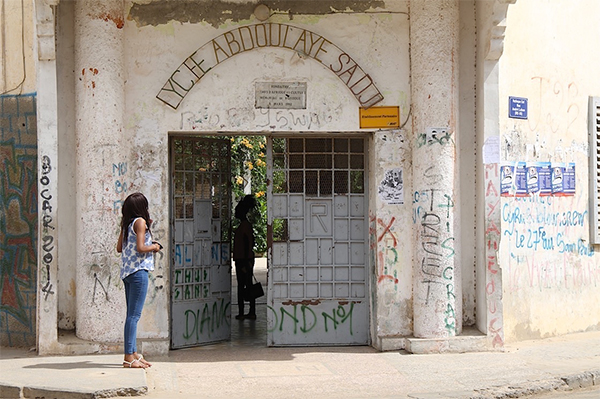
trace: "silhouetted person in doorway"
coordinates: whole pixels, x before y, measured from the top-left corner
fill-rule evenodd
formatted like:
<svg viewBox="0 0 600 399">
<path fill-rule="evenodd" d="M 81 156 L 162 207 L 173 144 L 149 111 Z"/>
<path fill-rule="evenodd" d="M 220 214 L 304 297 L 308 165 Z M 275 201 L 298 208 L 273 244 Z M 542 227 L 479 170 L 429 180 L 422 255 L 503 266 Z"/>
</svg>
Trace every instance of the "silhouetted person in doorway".
<svg viewBox="0 0 600 399">
<path fill-rule="evenodd" d="M 256 201 L 253 195 L 246 195 L 238 204 L 235 209 L 235 217 L 240 220 L 240 226 L 235 230 L 233 249 L 233 259 L 235 263 L 237 283 L 238 309 L 238 315 L 234 317 L 239 320 L 247 319 L 256 320 L 255 298 L 248 298 L 249 304 L 249 313 L 244 315 L 244 302 L 246 290 L 251 289 L 254 264 L 254 254 L 253 250 L 254 244 L 254 239 L 252 225 L 247 219 L 247 213 L 256 206 Z"/>
</svg>

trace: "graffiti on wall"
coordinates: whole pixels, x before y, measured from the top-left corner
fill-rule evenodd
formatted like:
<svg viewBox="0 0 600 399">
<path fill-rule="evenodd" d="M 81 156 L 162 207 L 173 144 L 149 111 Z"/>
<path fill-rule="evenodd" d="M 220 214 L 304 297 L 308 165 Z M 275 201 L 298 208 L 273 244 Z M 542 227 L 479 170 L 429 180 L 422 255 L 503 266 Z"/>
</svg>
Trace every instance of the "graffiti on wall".
<svg viewBox="0 0 600 399">
<path fill-rule="evenodd" d="M 373 254 L 372 256 L 377 260 L 378 269 L 377 283 L 381 283 L 385 281 L 389 281 L 394 283 L 397 290 L 398 278 L 398 272 L 397 268 L 398 258 L 398 242 L 395 233 L 391 230 L 395 220 L 393 216 L 388 223 L 381 219 L 371 215 L 369 232 L 370 236 L 370 250 Z M 382 228 L 381 233 L 378 235 L 378 225 Z"/>
<path fill-rule="evenodd" d="M 300 333 L 304 334 L 313 333 L 319 334 L 328 333 L 333 333 L 339 329 L 342 329 L 350 335 L 354 334 L 352 320 L 354 306 L 354 302 L 340 304 L 329 310 L 320 310 L 316 308 L 317 304 L 303 303 L 305 304 L 283 304 L 277 309 L 267 305 L 268 310 L 271 314 L 270 323 L 268 330 L 269 332 L 278 331 L 285 331 L 291 334 L 295 335 Z"/>
<path fill-rule="evenodd" d="M 537 101 L 532 101 L 529 114 L 528 124 L 531 131 L 539 131 L 543 126 L 547 126 L 553 133 L 561 132 L 561 135 L 570 135 L 573 125 L 580 116 L 580 110 L 577 102 L 577 98 L 579 91 L 577 84 L 573 81 L 566 83 L 560 79 L 550 78 L 543 76 L 532 76 L 531 82 L 536 92 Z"/>
<path fill-rule="evenodd" d="M 517 291 L 527 287 L 541 290 L 556 289 L 567 290 L 580 289 L 586 286 L 596 287 L 600 285 L 600 266 L 596 263 L 594 247 L 587 241 L 587 226 L 589 215 L 587 209 L 577 207 L 572 199 L 550 197 L 530 196 L 503 203 L 501 211 L 502 225 L 502 237 L 507 239 L 509 252 L 506 283 L 508 291 Z"/>
<path fill-rule="evenodd" d="M 40 183 L 41 187 L 40 195 L 40 199 L 42 215 L 42 234 L 41 238 L 42 242 L 42 259 L 41 280 L 40 284 L 43 284 L 41 290 L 44 294 L 44 299 L 47 300 L 50 294 L 54 294 L 51 274 L 50 270 L 54 257 L 53 252 L 55 252 L 54 237 L 56 227 L 53 218 L 53 207 L 51 202 L 53 198 L 48 187 L 51 183 L 49 175 L 53 167 L 50 158 L 45 155 L 42 158 Z"/>
<path fill-rule="evenodd" d="M 20 346 L 24 347 L 35 345 L 36 334 L 37 254 L 38 193 L 37 184 L 37 148 L 36 97 L 35 94 L 0 96 L 0 151 L 2 164 L 0 168 L 0 190 L 2 222 L 0 226 L 0 253 L 2 251 L 0 273 L 1 300 L 0 307 L 0 344 L 4 346 Z"/>
<path fill-rule="evenodd" d="M 441 296 L 435 296 L 436 298 L 444 300 L 444 315 L 445 327 L 451 335 L 455 335 L 457 327 L 456 322 L 456 314 L 454 304 L 456 300 L 454 274 L 454 267 L 452 262 L 447 261 L 455 255 L 454 244 L 454 238 L 451 234 L 451 214 L 454 203 L 452 197 L 443 191 L 432 188 L 427 190 L 415 191 L 413 195 L 413 223 L 417 224 L 418 238 L 418 244 L 421 248 L 423 256 L 419 260 L 421 281 L 427 288 L 425 305 L 429 305 L 435 299 L 432 291 L 441 292 Z"/>
<path fill-rule="evenodd" d="M 510 241 L 511 249 L 531 249 L 538 251 L 556 252 L 560 254 L 569 253 L 591 257 L 594 255 L 594 248 L 583 238 L 575 238 L 569 233 L 577 228 L 582 229 L 588 216 L 588 209 L 574 209 L 564 210 L 559 201 L 550 197 L 534 196 L 514 199 L 516 201 L 506 202 L 502 207 L 503 236 L 508 237 Z"/>
<path fill-rule="evenodd" d="M 248 126 L 252 124 L 261 129 L 282 130 L 305 130 L 318 129 L 331 122 L 342 113 L 341 106 L 331 109 L 327 109 L 317 112 L 313 112 L 306 110 L 301 110 L 291 109 L 287 110 L 242 108 L 231 108 L 219 111 L 209 111 L 208 106 L 195 112 L 186 111 L 181 113 L 180 118 L 180 130 L 197 130 L 220 129 L 233 126 L 234 127 Z"/>
<path fill-rule="evenodd" d="M 196 309 L 188 309 L 184 311 L 185 328 L 183 331 L 183 338 L 186 340 L 194 340 L 199 343 L 202 337 L 206 337 L 210 338 L 214 333 L 226 327 L 230 326 L 231 321 L 230 312 L 230 301 L 226 302 L 224 298 L 211 303 L 205 303 Z"/>
<path fill-rule="evenodd" d="M 127 176 L 128 166 L 127 162 L 112 163 L 112 173 L 114 181 L 114 193 L 116 198 L 113 202 L 113 211 L 115 214 L 119 214 L 121 210 L 123 204 L 124 198 L 128 195 L 127 191 L 128 189 Z"/>
<path fill-rule="evenodd" d="M 96 304 L 100 300 L 110 301 L 109 291 L 112 278 L 111 273 L 111 265 L 116 263 L 112 256 L 114 252 L 113 247 L 99 241 L 91 253 L 92 258 L 90 266 L 90 273 L 93 277 L 94 284 L 92 294 L 92 304 Z"/>
<path fill-rule="evenodd" d="M 503 318 L 502 313 L 502 282 L 501 271 L 498 262 L 498 253 L 501 234 L 499 226 L 500 214 L 499 170 L 498 163 L 485 164 L 484 176 L 485 182 L 485 202 L 486 206 L 485 229 L 485 235 L 486 245 L 485 249 L 486 263 L 486 286 L 485 291 L 487 298 L 487 318 L 488 322 L 487 331 L 487 335 L 492 338 L 492 343 L 493 347 L 501 347 L 504 343 L 504 333 L 502 323 Z"/>
</svg>

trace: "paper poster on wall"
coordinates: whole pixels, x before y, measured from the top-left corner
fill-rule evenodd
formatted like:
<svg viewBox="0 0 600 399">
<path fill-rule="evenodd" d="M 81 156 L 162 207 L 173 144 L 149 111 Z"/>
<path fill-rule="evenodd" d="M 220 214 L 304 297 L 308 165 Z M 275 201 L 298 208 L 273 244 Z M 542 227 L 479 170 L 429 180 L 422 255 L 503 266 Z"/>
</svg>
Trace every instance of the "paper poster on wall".
<svg viewBox="0 0 600 399">
<path fill-rule="evenodd" d="M 514 171 L 515 178 L 515 196 L 519 197 L 528 196 L 527 175 L 527 170 L 525 162 L 515 162 L 515 173 Z"/>
<path fill-rule="evenodd" d="M 500 140 L 499 136 L 493 136 L 487 138 L 483 146 L 483 163 L 487 164 L 500 163 Z"/>
<path fill-rule="evenodd" d="M 575 167 L 575 163 L 568 163 L 566 165 L 563 177 L 563 191 L 566 196 L 572 196 L 575 194 L 576 184 Z"/>
<path fill-rule="evenodd" d="M 506 197 L 523 197 L 528 195 L 553 196 L 571 196 L 575 194 L 575 163 L 539 162 L 517 162 L 506 162 L 502 163 L 500 168 L 501 190 L 501 196 Z"/>
<path fill-rule="evenodd" d="M 400 167 L 395 169 L 387 170 L 384 178 L 379 185 L 378 192 L 381 200 L 389 204 L 404 204 L 403 175 L 403 171 Z"/>
<path fill-rule="evenodd" d="M 526 166 L 527 176 L 527 192 L 530 194 L 535 194 L 537 193 L 541 196 L 547 196 L 552 194 L 551 177 L 551 170 L 549 162 L 527 162 Z"/>
<path fill-rule="evenodd" d="M 550 196 L 552 193 L 552 175 L 551 171 L 552 171 L 550 162 L 540 162 L 539 164 L 538 170 L 539 188 L 539 192 L 540 196 Z"/>
<path fill-rule="evenodd" d="M 517 161 L 515 162 L 506 162 L 502 164 L 500 169 L 501 177 L 501 196 L 506 197 L 511 197 L 518 196 L 520 197 L 528 195 L 528 183 L 526 163 Z"/>
<path fill-rule="evenodd" d="M 551 168 L 552 166 L 552 194 L 555 196 L 564 196 L 563 189 L 563 179 L 565 168 L 565 164 L 561 163 L 553 162 Z"/>
<path fill-rule="evenodd" d="M 503 163 L 500 168 L 501 180 L 501 196 L 508 197 L 514 196 L 515 192 L 515 167 L 514 163 Z"/>
<path fill-rule="evenodd" d="M 552 196 L 571 196 L 575 194 L 576 183 L 575 174 L 575 163 L 552 163 Z"/>
</svg>

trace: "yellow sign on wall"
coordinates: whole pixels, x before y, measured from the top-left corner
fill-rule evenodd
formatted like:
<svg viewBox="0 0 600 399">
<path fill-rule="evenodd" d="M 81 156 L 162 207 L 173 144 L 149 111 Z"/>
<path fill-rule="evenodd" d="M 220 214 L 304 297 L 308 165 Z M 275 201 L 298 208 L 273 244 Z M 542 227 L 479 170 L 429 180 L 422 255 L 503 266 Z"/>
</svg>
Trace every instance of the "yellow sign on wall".
<svg viewBox="0 0 600 399">
<path fill-rule="evenodd" d="M 399 110 L 399 106 L 382 106 L 378 107 L 374 106 L 367 109 L 359 108 L 360 129 L 373 128 L 398 128 L 400 119 Z"/>
</svg>

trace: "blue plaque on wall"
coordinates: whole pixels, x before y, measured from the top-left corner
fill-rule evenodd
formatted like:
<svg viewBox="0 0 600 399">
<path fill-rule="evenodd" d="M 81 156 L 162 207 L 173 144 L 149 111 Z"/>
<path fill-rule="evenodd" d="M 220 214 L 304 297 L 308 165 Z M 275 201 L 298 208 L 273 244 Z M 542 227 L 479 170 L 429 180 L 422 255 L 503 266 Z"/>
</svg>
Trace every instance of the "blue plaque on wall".
<svg viewBox="0 0 600 399">
<path fill-rule="evenodd" d="M 526 98 L 515 97 L 509 96 L 509 118 L 525 119 L 529 118 L 528 117 L 528 99 Z"/>
</svg>

